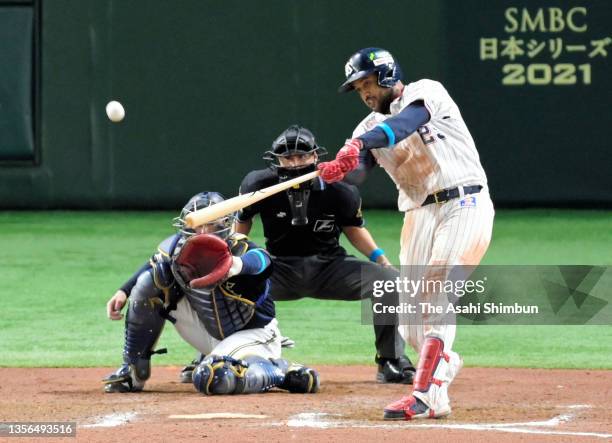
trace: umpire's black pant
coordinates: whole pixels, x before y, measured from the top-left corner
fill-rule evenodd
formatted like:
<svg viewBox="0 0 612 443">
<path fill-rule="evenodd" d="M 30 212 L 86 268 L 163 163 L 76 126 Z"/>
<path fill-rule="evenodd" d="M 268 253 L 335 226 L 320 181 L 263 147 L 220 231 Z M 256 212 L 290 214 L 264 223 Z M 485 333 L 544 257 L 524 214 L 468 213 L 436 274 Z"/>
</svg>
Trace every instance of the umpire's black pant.
<svg viewBox="0 0 612 443">
<path fill-rule="evenodd" d="M 345 255 L 327 256 L 323 255 L 304 256 L 291 256 L 273 257 L 274 269 L 271 278 L 270 296 L 276 301 L 295 300 L 306 297 L 328 300 L 344 300 L 349 301 L 360 300 L 371 297 L 374 280 L 394 280 L 400 275 L 397 270 L 370 262 L 359 260 L 353 256 Z M 404 352 L 405 343 L 397 331 L 397 317 L 389 319 L 390 314 L 379 315 L 373 314 L 377 360 L 384 359 L 399 358 Z M 388 305 L 397 305 L 397 293 L 386 294 L 384 303 Z"/>
</svg>

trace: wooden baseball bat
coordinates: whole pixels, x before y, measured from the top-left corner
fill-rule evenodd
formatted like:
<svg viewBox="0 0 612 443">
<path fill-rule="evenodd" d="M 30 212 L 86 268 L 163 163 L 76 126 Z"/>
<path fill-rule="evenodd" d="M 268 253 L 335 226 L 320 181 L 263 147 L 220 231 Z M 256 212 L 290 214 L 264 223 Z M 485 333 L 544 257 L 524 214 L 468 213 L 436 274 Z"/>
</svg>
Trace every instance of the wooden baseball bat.
<svg viewBox="0 0 612 443">
<path fill-rule="evenodd" d="M 210 222 L 231 213 L 253 204 L 268 197 L 312 179 L 319 177 L 320 171 L 315 171 L 284 182 L 253 192 L 237 196 L 205 208 L 192 212 L 185 217 L 185 223 L 188 228 L 193 228 Z"/>
</svg>

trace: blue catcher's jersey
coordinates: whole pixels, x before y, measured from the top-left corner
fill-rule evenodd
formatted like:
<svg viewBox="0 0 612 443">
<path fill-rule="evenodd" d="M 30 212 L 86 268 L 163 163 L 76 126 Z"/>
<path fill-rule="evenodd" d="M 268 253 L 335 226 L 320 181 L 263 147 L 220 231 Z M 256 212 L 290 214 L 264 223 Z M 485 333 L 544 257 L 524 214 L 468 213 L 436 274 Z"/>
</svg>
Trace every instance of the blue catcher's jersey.
<svg viewBox="0 0 612 443">
<path fill-rule="evenodd" d="M 147 264 L 136 273 L 122 288 L 128 294 L 131 289 L 130 282 L 135 281 L 141 272 L 151 272 L 156 286 L 164 292 L 167 307 L 170 311 L 179 299 L 185 296 L 211 336 L 220 340 L 240 330 L 265 327 L 275 316 L 275 304 L 269 296 L 271 265 L 258 275 L 238 275 L 224 281 L 209 291 L 197 290 L 179 285 L 172 272 L 172 260 L 186 239 L 176 234 L 161 242 L 156 253 Z M 242 256 L 249 250 L 259 248 L 256 244 L 249 241 L 247 237 L 241 234 L 233 234 L 226 240 L 233 256 Z"/>
</svg>

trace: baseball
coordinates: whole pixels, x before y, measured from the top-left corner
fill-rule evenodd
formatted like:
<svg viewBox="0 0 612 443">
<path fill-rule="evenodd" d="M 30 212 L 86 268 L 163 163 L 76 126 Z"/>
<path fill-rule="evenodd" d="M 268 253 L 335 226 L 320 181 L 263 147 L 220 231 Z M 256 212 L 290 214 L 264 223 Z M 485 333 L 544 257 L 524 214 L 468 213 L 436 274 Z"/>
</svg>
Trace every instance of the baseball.
<svg viewBox="0 0 612 443">
<path fill-rule="evenodd" d="M 106 113 L 109 119 L 113 122 L 118 122 L 122 121 L 125 116 L 125 110 L 123 106 L 120 102 L 116 101 L 110 101 L 106 106 Z"/>
</svg>

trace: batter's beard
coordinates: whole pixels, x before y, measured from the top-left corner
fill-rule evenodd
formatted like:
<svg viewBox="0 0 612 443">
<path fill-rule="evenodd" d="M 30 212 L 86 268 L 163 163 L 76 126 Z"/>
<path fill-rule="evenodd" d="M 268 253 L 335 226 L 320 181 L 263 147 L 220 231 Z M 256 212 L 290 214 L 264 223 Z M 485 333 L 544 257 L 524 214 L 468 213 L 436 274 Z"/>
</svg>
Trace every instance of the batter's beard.
<svg viewBox="0 0 612 443">
<path fill-rule="evenodd" d="M 389 114 L 390 112 L 390 105 L 393 101 L 394 100 L 393 91 L 391 88 L 386 95 L 381 99 L 379 107 L 378 105 L 376 111 L 377 112 L 384 114 Z"/>
</svg>

